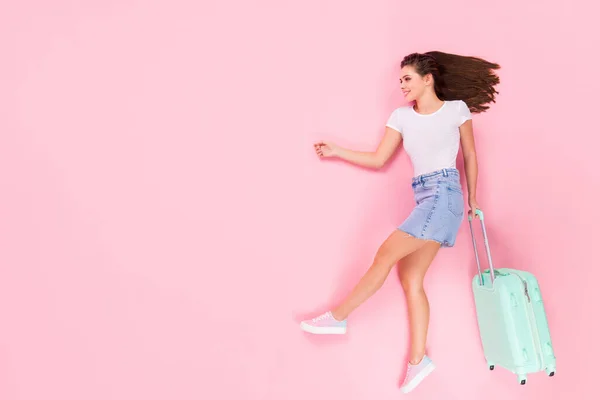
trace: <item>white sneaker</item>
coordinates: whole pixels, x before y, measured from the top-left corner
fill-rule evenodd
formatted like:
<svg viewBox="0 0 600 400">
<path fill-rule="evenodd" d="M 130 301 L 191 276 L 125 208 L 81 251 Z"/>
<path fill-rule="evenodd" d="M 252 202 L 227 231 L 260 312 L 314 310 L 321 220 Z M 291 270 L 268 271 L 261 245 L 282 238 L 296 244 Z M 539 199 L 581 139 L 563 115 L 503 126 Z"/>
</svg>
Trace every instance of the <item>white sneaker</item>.
<svg viewBox="0 0 600 400">
<path fill-rule="evenodd" d="M 421 383 L 421 381 L 431 373 L 435 369 L 435 365 L 430 358 L 425 355 L 422 360 L 418 364 L 414 365 L 409 363 L 405 379 L 403 385 L 401 386 L 401 390 L 403 393 L 407 393 L 411 391 Z"/>
<path fill-rule="evenodd" d="M 317 317 L 309 320 L 301 321 L 301 329 L 307 332 L 315 334 L 345 334 L 347 329 L 347 320 L 339 321 L 333 317 L 331 312 L 327 312 Z"/>
</svg>

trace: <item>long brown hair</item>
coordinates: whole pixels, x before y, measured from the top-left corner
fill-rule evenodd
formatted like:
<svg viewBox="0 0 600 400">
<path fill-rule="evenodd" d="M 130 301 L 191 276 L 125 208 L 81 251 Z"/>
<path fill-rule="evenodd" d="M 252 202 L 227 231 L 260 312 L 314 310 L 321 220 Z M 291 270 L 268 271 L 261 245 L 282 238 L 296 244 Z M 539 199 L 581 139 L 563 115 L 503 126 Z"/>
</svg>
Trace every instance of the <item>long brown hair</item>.
<svg viewBox="0 0 600 400">
<path fill-rule="evenodd" d="M 494 86 L 501 82 L 493 70 L 501 68 L 498 64 L 476 57 L 451 54 L 438 51 L 431 51 L 424 53 L 413 53 L 405 56 L 401 63 L 401 68 L 407 65 L 413 66 L 418 74 L 423 77 L 428 74 L 432 74 L 436 94 L 440 100 L 463 100 L 473 113 L 480 113 L 485 111 L 489 108 L 488 103 L 495 102 L 495 95 L 499 93 Z"/>
</svg>

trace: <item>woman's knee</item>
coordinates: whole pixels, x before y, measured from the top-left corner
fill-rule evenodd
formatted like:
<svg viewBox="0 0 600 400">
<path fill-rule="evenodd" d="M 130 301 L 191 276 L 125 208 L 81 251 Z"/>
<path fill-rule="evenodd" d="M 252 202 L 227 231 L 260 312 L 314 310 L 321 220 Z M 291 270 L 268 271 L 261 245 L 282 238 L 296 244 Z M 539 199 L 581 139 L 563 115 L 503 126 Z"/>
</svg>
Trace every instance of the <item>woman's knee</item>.
<svg viewBox="0 0 600 400">
<path fill-rule="evenodd" d="M 422 277 L 417 274 L 412 274 L 406 273 L 401 275 L 400 279 L 402 287 L 407 294 L 414 293 L 419 293 L 423 291 L 423 281 Z"/>
</svg>

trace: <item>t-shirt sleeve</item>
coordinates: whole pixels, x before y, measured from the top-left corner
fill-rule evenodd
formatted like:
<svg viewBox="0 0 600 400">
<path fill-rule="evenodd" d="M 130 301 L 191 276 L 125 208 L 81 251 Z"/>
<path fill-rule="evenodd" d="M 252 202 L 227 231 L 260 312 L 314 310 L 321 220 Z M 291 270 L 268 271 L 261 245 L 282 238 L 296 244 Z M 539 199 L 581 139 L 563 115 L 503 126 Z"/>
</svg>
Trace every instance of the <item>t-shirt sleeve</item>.
<svg viewBox="0 0 600 400">
<path fill-rule="evenodd" d="M 472 116 L 470 110 L 465 102 L 461 100 L 460 102 L 459 100 L 459 126 L 466 122 L 468 120 L 472 119 Z"/>
<path fill-rule="evenodd" d="M 402 132 L 399 109 L 395 109 L 391 114 L 387 121 L 386 126 L 391 128 L 401 133 Z"/>
</svg>

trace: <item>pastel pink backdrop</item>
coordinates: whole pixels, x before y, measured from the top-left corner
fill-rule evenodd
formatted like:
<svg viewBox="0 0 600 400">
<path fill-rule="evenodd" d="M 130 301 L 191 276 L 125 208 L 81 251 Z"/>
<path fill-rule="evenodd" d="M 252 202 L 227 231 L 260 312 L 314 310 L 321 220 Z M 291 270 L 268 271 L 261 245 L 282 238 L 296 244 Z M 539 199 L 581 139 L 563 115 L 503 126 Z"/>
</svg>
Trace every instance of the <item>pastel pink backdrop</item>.
<svg viewBox="0 0 600 400">
<path fill-rule="evenodd" d="M 396 399 L 408 349 L 406 306 L 395 270 L 381 290 L 352 316 L 346 337 L 313 337 L 299 331 L 298 320 L 326 310 L 345 295 L 368 266 L 380 243 L 405 217 L 413 204 L 410 187 L 411 167 L 403 151 L 382 171 L 369 171 L 338 162 L 319 161 L 311 145 L 322 138 L 361 150 L 375 149 L 391 110 L 404 103 L 398 85 L 399 61 L 409 52 L 435 49 L 483 57 L 502 64 L 499 100 L 488 113 L 473 117 L 480 168 L 478 199 L 485 212 L 496 267 L 524 268 L 539 276 L 558 359 L 557 376 L 533 375 L 524 388 L 505 370 L 488 371 L 480 347 L 470 286 L 475 267 L 467 222 L 462 225 L 456 247 L 440 252 L 425 282 L 432 308 L 429 350 L 439 369 L 411 395 L 416 399 L 533 399 L 596 398 L 598 274 L 596 237 L 599 219 L 597 99 L 598 29 L 591 2 L 455 1 L 404 2 L 292 1 L 42 1 L 23 0 L 0 5 L 0 359 L 0 396 L 3 400 L 210 399 Z"/>
</svg>

